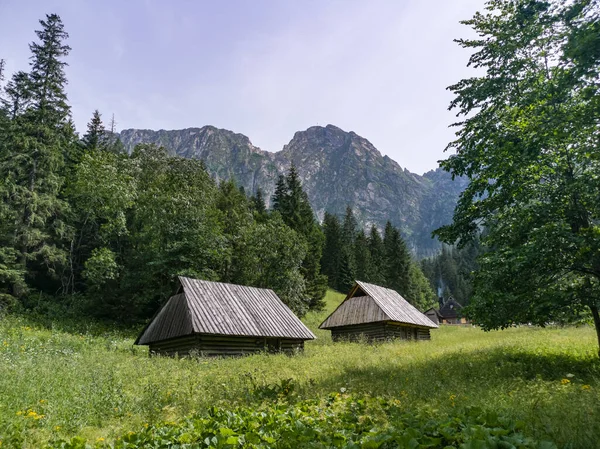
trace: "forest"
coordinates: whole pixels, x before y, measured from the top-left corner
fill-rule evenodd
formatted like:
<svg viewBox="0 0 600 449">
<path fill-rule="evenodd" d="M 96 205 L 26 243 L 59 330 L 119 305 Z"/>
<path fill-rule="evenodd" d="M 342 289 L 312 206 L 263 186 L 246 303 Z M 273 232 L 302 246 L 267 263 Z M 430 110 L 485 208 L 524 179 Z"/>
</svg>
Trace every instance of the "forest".
<svg viewBox="0 0 600 449">
<path fill-rule="evenodd" d="M 0 448 L 26 449 L 241 448 L 325 448 L 586 449 L 597 447 L 600 430 L 600 226 L 600 5 L 598 0 L 488 0 L 482 10 L 463 22 L 474 33 L 456 43 L 470 52 L 471 75 L 448 87 L 453 96 L 449 109 L 457 115 L 456 133 L 440 166 L 454 177 L 469 181 L 456 206 L 452 222 L 433 232 L 443 245 L 440 255 L 419 261 L 411 256 L 400 229 L 389 222 L 382 228 L 360 225 L 350 204 L 342 216 L 329 213 L 317 220 L 293 163 L 279 177 L 269 202 L 261 191 L 246 192 L 232 179 L 212 179 L 201 160 L 172 157 L 167 148 L 143 143 L 128 153 L 118 138 L 114 117 L 106 124 L 97 110 L 80 135 L 74 127 L 67 92 L 68 35 L 59 15 L 43 17 L 30 45 L 30 71 L 6 74 L 0 61 Z M 292 355 L 263 351 L 242 357 L 208 357 L 196 352 L 187 357 L 150 356 L 149 349 L 133 344 L 144 324 L 173 292 L 177 275 L 270 288 L 296 313 L 316 338 Z M 340 306 L 354 278 L 395 289 L 422 311 L 453 295 L 472 324 L 441 324 L 431 330 L 431 340 L 336 341 L 320 324 Z"/>
<path fill-rule="evenodd" d="M 0 303 L 4 307 L 19 307 L 45 315 L 77 315 L 129 322 L 146 320 L 173 293 L 178 275 L 273 289 L 292 310 L 302 317 L 308 310 L 321 309 L 327 287 L 347 291 L 356 277 L 396 289 L 421 310 L 435 304 L 436 296 L 417 262 L 413 261 L 398 229 L 389 222 L 382 234 L 373 226 L 367 236 L 355 220 L 350 205 L 344 218 L 327 215 L 323 224 L 318 223 L 293 165 L 278 180 L 269 211 L 261 191 L 243 192 L 232 179 L 216 181 L 209 176 L 202 161 L 169 156 L 168 149 L 148 144 L 138 145 L 130 155 L 125 152 L 116 132 L 114 118 L 106 126 L 99 111 L 94 111 L 85 132 L 81 136 L 75 131 L 66 92 L 66 59 L 69 53 L 68 34 L 59 16 L 51 14 L 41 21 L 36 40 L 30 44 L 31 56 L 30 72 L 18 72 L 7 78 L 1 90 L 0 126 L 0 267 Z"/>
</svg>

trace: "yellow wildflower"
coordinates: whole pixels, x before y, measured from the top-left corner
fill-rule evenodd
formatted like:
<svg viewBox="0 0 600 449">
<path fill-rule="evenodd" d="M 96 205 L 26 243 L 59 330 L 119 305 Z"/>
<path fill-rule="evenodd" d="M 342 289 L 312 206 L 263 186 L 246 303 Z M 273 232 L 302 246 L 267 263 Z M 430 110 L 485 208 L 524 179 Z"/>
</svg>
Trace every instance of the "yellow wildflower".
<svg viewBox="0 0 600 449">
<path fill-rule="evenodd" d="M 42 399 L 38 402 L 41 404 L 44 404 L 48 402 L 44 399 Z"/>
<path fill-rule="evenodd" d="M 54 430 L 57 431 L 61 430 L 61 427 L 59 426 L 55 426 Z"/>
<path fill-rule="evenodd" d="M 570 380 L 566 378 L 564 378 L 561 380 L 561 384 L 565 385 L 570 383 Z"/>
<path fill-rule="evenodd" d="M 17 410 L 16 415 L 19 416 L 23 415 L 23 411 L 18 411 Z"/>
<path fill-rule="evenodd" d="M 98 438 L 97 438 L 96 442 L 103 442 L 104 440 L 104 438 L 100 437 Z"/>
<path fill-rule="evenodd" d="M 591 388 L 591 386 L 589 385 L 584 385 L 580 388 L 585 391 L 592 389 Z"/>
</svg>

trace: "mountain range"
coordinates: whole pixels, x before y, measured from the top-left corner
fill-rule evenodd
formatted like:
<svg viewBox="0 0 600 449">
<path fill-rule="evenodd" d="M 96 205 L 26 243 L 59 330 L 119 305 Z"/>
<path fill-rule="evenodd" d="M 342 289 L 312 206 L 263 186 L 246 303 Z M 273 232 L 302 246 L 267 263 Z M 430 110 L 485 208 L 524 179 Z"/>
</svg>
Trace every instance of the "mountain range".
<svg viewBox="0 0 600 449">
<path fill-rule="evenodd" d="M 419 256 L 428 256 L 438 252 L 440 244 L 431 238 L 431 232 L 439 226 L 449 223 L 459 195 L 466 186 L 468 180 L 459 178 L 453 181 L 450 174 L 438 168 L 421 175 L 412 173 L 387 156 L 383 156 L 369 141 L 353 132 L 347 132 L 333 125 L 311 127 L 304 131 L 296 132 L 291 141 L 278 152 L 267 152 L 253 145 L 247 136 L 211 126 L 178 130 L 150 130 L 128 129 L 121 131 L 120 138 L 129 153 L 138 143 L 152 143 L 163 146 L 173 155 L 203 160 L 210 174 L 217 179 L 233 179 L 249 193 L 262 189 L 268 204 L 273 193 L 278 175 L 287 171 L 291 164 L 295 165 L 313 208 L 319 219 L 323 218 L 325 211 L 342 216 L 347 206 L 352 206 L 360 224 L 367 226 L 374 224 L 382 229 L 388 219 L 400 228 L 412 251 Z"/>
</svg>

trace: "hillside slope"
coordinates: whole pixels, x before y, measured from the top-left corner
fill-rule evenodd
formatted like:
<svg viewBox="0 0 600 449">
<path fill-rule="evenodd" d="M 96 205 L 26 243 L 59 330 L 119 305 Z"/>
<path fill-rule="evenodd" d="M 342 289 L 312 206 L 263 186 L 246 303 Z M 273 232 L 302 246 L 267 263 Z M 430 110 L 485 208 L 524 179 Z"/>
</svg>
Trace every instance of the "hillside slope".
<svg viewBox="0 0 600 449">
<path fill-rule="evenodd" d="M 397 162 L 382 154 L 366 139 L 353 132 L 347 132 L 333 125 L 316 126 L 297 132 L 288 144 L 278 153 L 266 152 L 253 145 L 247 136 L 209 126 L 179 130 L 161 131 L 127 129 L 121 132 L 120 136 L 127 150 L 131 152 L 137 143 L 153 143 L 164 146 L 173 155 L 204 160 L 210 173 L 218 179 L 234 178 L 248 192 L 254 193 L 260 187 L 268 201 L 273 193 L 277 176 L 287 170 L 292 163 L 296 166 L 313 208 L 320 220 L 326 211 L 339 215 L 343 214 L 347 205 L 352 206 L 361 225 L 375 224 L 382 229 L 388 219 L 401 229 L 414 252 L 422 256 L 430 255 L 439 248 L 439 243 L 431 239 L 431 231 L 450 221 L 458 196 L 466 184 L 465 180 L 452 181 L 450 175 L 438 169 L 421 176 L 402 168 Z"/>
</svg>

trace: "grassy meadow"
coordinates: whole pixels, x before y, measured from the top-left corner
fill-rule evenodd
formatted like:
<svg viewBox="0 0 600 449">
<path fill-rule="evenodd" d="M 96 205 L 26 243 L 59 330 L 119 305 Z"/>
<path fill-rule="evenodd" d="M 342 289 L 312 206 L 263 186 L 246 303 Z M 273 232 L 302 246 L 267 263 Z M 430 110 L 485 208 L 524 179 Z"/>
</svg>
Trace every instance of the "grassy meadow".
<svg viewBox="0 0 600 449">
<path fill-rule="evenodd" d="M 379 398 L 407 419 L 424 414 L 431 419 L 450 419 L 476 411 L 483 413 L 492 412 L 516 424 L 520 432 L 543 445 L 537 446 L 459 446 L 455 447 L 554 447 L 580 449 L 600 447 L 600 373 L 594 330 L 590 327 L 538 329 L 526 327 L 486 333 L 473 327 L 443 327 L 432 332 L 432 342 L 392 342 L 373 346 L 357 343 L 332 343 L 328 333 L 315 328 L 344 296 L 329 291 L 326 311 L 309 314 L 304 320 L 319 339 L 306 345 L 305 353 L 292 357 L 281 355 L 260 355 L 230 359 L 177 359 L 149 357 L 145 348 L 131 346 L 138 329 L 116 331 L 98 326 L 69 323 L 39 323 L 26 318 L 8 316 L 0 321 L 0 447 L 38 448 L 48 445 L 66 448 L 89 447 L 171 447 L 167 443 L 145 446 L 126 443 L 127 437 L 145 429 L 173 429 L 187 418 L 241 408 L 250 414 L 262 408 L 312 403 L 300 407 L 307 416 L 313 406 L 322 420 L 324 415 L 320 402 L 339 401 L 347 419 L 354 419 L 347 412 L 364 398 Z M 251 439 L 240 440 L 219 428 L 224 439 L 207 439 L 201 444 L 185 446 L 189 432 L 178 433 L 180 447 L 245 447 L 271 447 L 267 444 L 251 446 Z M 406 447 L 391 442 L 356 445 L 341 443 L 340 447 Z M 352 429 L 365 426 L 366 415 L 378 415 L 375 405 L 372 413 L 364 410 Z M 330 426 L 343 422 L 328 416 Z M 439 447 L 432 444 L 408 447 Z M 332 444 L 306 447 L 332 447 Z"/>
</svg>

